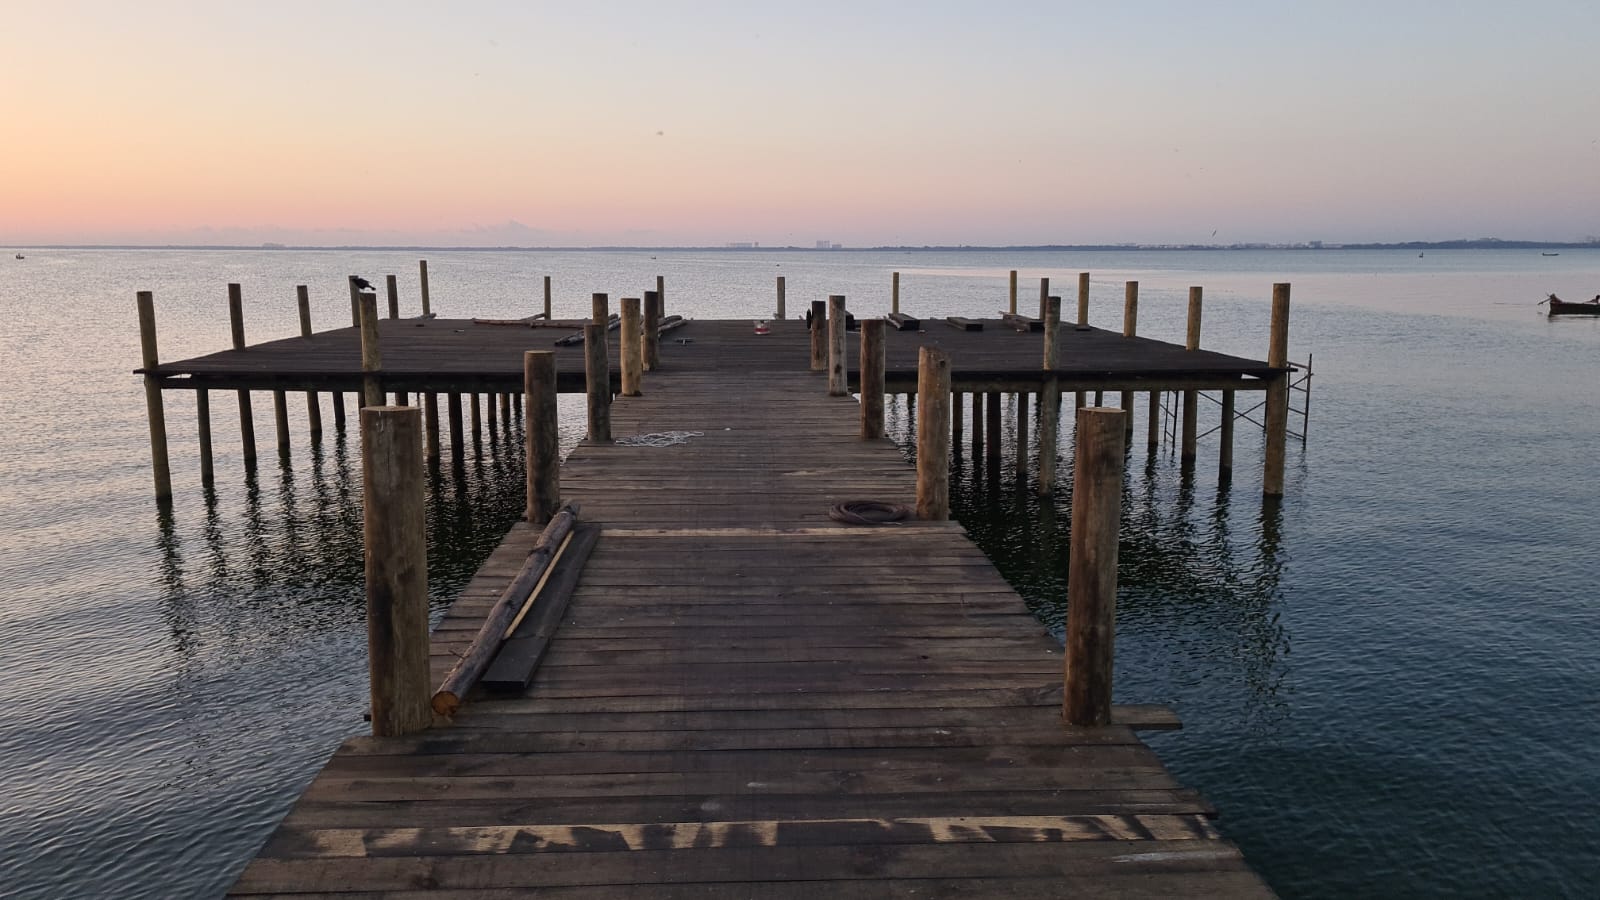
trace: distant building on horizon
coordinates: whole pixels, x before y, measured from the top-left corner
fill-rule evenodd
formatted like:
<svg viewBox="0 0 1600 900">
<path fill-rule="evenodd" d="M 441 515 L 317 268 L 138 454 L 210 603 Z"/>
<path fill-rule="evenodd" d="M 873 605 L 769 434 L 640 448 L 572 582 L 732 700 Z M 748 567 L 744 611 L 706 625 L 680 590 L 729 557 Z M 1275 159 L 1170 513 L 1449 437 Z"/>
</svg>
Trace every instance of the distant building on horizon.
<svg viewBox="0 0 1600 900">
<path fill-rule="evenodd" d="M 821 249 L 825 250 L 832 249 L 841 249 L 842 245 L 838 243 L 834 243 L 827 240 L 817 240 L 815 246 L 816 249 Z"/>
<path fill-rule="evenodd" d="M 754 249 L 759 248 L 759 242 L 728 242 L 725 246 L 729 249 Z"/>
</svg>

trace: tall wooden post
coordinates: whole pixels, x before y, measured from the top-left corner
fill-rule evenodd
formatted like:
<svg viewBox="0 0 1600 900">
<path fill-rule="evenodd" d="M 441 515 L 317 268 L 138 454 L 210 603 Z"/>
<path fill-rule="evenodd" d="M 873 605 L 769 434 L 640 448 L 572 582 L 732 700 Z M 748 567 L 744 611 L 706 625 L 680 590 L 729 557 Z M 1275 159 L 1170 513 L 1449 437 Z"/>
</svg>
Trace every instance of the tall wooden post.
<svg viewBox="0 0 1600 900">
<path fill-rule="evenodd" d="M 419 260 L 420 290 L 423 317 L 429 317 L 431 313 L 430 293 L 427 260 Z"/>
<path fill-rule="evenodd" d="M 361 410 L 365 567 L 372 732 L 378 737 L 397 736 L 426 729 L 431 724 L 428 625 L 427 564 L 419 411 L 412 407 L 368 407 Z"/>
<path fill-rule="evenodd" d="M 660 365 L 659 342 L 659 329 L 663 315 L 663 306 L 660 293 L 656 291 L 646 291 L 643 300 L 643 367 L 645 371 L 657 371 Z"/>
<path fill-rule="evenodd" d="M 356 283 L 357 276 L 351 276 L 347 277 L 350 298 L 352 321 L 352 326 L 359 329 L 361 325 L 360 300 L 361 289 Z"/>
<path fill-rule="evenodd" d="M 214 484 L 214 469 L 209 392 L 204 389 L 196 390 L 196 410 L 202 486 L 209 488 Z"/>
<path fill-rule="evenodd" d="M 438 401 L 438 394 L 431 392 L 427 392 L 422 395 L 423 399 L 425 438 L 425 459 L 431 464 L 437 464 L 440 459 L 441 442 L 440 433 L 440 421 Z"/>
<path fill-rule="evenodd" d="M 1087 408 L 1078 411 L 1068 571 L 1068 614 L 1064 682 L 1064 717 L 1068 725 L 1103 726 L 1111 723 L 1116 594 L 1125 430 L 1122 411 L 1105 408 Z"/>
<path fill-rule="evenodd" d="M 900 273 L 897 271 L 892 273 L 892 300 L 891 313 L 900 313 Z"/>
<path fill-rule="evenodd" d="M 619 341 L 621 360 L 621 395 L 627 397 L 636 397 L 642 394 L 643 353 L 640 329 L 641 325 L 641 307 L 639 298 L 622 298 L 621 303 L 621 320 Z"/>
<path fill-rule="evenodd" d="M 1038 493 L 1042 496 L 1051 494 L 1054 488 L 1057 467 L 1060 403 L 1059 380 L 1053 376 L 1046 379 L 1040 395 L 1040 422 L 1038 432 L 1039 456 Z M 1044 320 L 1044 350 L 1042 369 L 1051 373 L 1058 365 L 1058 341 L 1060 326 L 1061 297 L 1048 297 Z"/>
<path fill-rule="evenodd" d="M 313 441 L 320 439 L 323 431 L 319 396 L 317 391 L 306 391 L 306 401 L 308 420 L 308 433 Z M 300 328 L 302 338 L 309 339 L 313 337 L 308 286 L 299 284 L 296 289 Z"/>
<path fill-rule="evenodd" d="M 877 439 L 885 436 L 886 323 L 882 318 L 861 321 L 860 356 L 860 434 L 863 439 Z"/>
<path fill-rule="evenodd" d="M 1191 389 L 1182 392 L 1181 432 L 1180 459 L 1183 464 L 1192 464 L 1197 457 L 1199 391 Z M 1202 305 L 1202 286 L 1191 286 L 1189 290 L 1185 347 L 1187 351 L 1198 351 L 1200 344 Z"/>
<path fill-rule="evenodd" d="M 151 372 L 159 366 L 159 359 L 152 291 L 140 291 L 135 294 L 141 341 L 141 365 L 145 372 L 143 379 L 145 391 L 155 493 L 158 502 L 170 502 L 173 496 L 163 402 L 159 379 Z"/>
<path fill-rule="evenodd" d="M 663 275 L 656 275 L 656 293 L 661 304 L 662 315 L 664 316 L 665 303 L 666 299 L 666 294 Z"/>
<path fill-rule="evenodd" d="M 916 512 L 919 519 L 940 521 L 949 519 L 949 464 L 951 371 L 949 357 L 944 351 L 924 345 L 919 351 L 919 362 L 917 399 L 921 412 L 917 420 L 917 481 Z"/>
<path fill-rule="evenodd" d="M 827 368 L 828 347 L 827 340 L 827 301 L 811 301 L 810 342 L 811 357 L 810 362 L 810 372 L 824 372 Z"/>
<path fill-rule="evenodd" d="M 1008 298 L 1008 310 L 1013 315 L 1017 313 L 1018 279 L 1018 274 L 1017 270 L 1010 270 L 1009 275 Z"/>
<path fill-rule="evenodd" d="M 547 321 L 553 317 L 552 310 L 552 287 L 551 276 L 545 275 L 543 278 L 543 315 Z"/>
<path fill-rule="evenodd" d="M 1233 449 L 1236 399 L 1234 390 L 1223 390 L 1221 420 L 1219 431 L 1219 452 L 1218 456 L 1219 480 L 1226 481 L 1231 479 L 1233 464 Z"/>
<path fill-rule="evenodd" d="M 827 337 L 828 392 L 829 396 L 844 396 L 848 394 L 848 388 L 846 370 L 846 328 L 845 309 L 846 297 L 842 295 L 830 295 L 828 299 L 828 332 Z"/>
<path fill-rule="evenodd" d="M 257 459 L 253 412 L 249 390 L 237 391 L 240 421 L 240 433 L 244 463 L 248 466 L 253 466 Z M 242 309 L 242 296 L 241 285 L 231 282 L 228 286 L 228 293 L 231 333 L 234 350 L 243 351 L 246 347 Z"/>
<path fill-rule="evenodd" d="M 589 324 L 583 328 L 584 337 L 587 410 L 587 434 L 591 443 L 608 443 L 612 442 L 610 415 L 611 391 L 609 377 L 608 351 L 605 325 Z"/>
<path fill-rule="evenodd" d="M 1123 335 L 1127 338 L 1133 338 L 1137 334 L 1138 281 L 1126 282 Z M 1133 428 L 1134 391 L 1124 389 L 1120 396 L 1120 408 L 1126 412 L 1124 419 L 1125 431 L 1125 441 L 1131 441 Z M 1087 272 L 1080 275 L 1080 293 L 1086 293 L 1086 278 Z M 1086 319 L 1086 299 L 1080 301 L 1080 317 Z"/>
<path fill-rule="evenodd" d="M 525 351 L 525 448 L 527 483 L 526 519 L 534 526 L 544 526 L 560 508 L 559 458 L 559 438 L 557 414 L 557 375 L 554 351 Z"/>
<path fill-rule="evenodd" d="M 776 276 L 776 303 L 775 318 L 778 320 L 786 320 L 786 280 L 785 276 Z"/>
<path fill-rule="evenodd" d="M 386 292 L 388 308 L 388 318 L 397 320 L 400 316 L 397 277 L 393 274 L 388 274 L 386 278 Z"/>
<path fill-rule="evenodd" d="M 1266 496 L 1282 496 L 1284 492 L 1284 480 L 1289 394 L 1289 373 L 1285 371 L 1273 377 L 1267 389 L 1264 420 L 1266 437 L 1263 491 Z M 1268 358 L 1269 367 L 1287 369 L 1288 324 L 1290 301 L 1290 284 L 1278 283 L 1273 286 L 1271 314 L 1271 331 Z"/>
<path fill-rule="evenodd" d="M 608 295 L 604 293 L 593 293 L 592 298 L 591 322 L 608 326 L 609 320 Z"/>
<path fill-rule="evenodd" d="M 361 316 L 361 361 L 363 376 L 363 406 L 384 406 L 381 382 L 382 357 L 379 344 L 378 319 L 375 293 L 362 292 L 358 298 Z"/>
<path fill-rule="evenodd" d="M 501 419 L 503 427 L 509 430 L 512 424 L 512 401 L 510 392 L 503 392 L 498 395 L 498 401 L 501 415 Z"/>
<path fill-rule="evenodd" d="M 1090 272 L 1080 272 L 1078 278 L 1078 293 L 1076 325 L 1080 327 L 1088 327 L 1089 308 Z"/>
<path fill-rule="evenodd" d="M 1049 290 L 1049 277 L 1041 277 L 1040 281 L 1039 296 L 1039 318 L 1042 320 L 1047 313 Z"/>
</svg>

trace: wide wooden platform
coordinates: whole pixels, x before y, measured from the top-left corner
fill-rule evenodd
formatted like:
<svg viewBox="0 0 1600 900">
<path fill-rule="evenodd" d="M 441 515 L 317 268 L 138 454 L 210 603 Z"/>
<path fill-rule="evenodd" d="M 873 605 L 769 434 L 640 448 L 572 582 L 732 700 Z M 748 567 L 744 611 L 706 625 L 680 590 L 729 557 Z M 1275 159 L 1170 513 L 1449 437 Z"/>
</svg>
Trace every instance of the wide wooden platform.
<svg viewBox="0 0 1600 900">
<path fill-rule="evenodd" d="M 582 344 L 558 348 L 553 341 L 574 332 L 572 327 L 517 327 L 444 319 L 384 319 L 379 324 L 384 386 L 391 391 L 520 391 L 524 350 L 556 350 L 560 391 L 584 391 Z M 1063 390 L 1214 389 L 1263 390 L 1277 370 L 1263 362 L 1141 338 L 1127 338 L 1116 332 L 1063 325 L 1059 333 L 1060 357 L 1055 373 Z M 167 389 L 358 390 L 360 386 L 360 337 L 356 329 L 344 328 L 304 337 L 295 337 L 160 365 L 155 371 Z M 936 344 L 950 353 L 955 387 L 967 390 L 1034 390 L 1042 380 L 1043 335 L 1015 330 L 994 318 L 979 332 L 960 331 L 935 320 L 923 323 L 922 331 L 889 331 L 886 342 L 887 380 L 892 389 L 907 390 L 915 386 L 918 347 Z M 769 334 L 757 335 L 750 320 L 698 320 L 665 334 L 660 341 L 663 368 L 682 373 L 742 372 L 762 375 L 804 368 L 809 356 L 807 327 L 802 320 L 771 321 Z M 859 337 L 852 332 L 845 341 L 852 379 L 856 374 Z M 610 359 L 616 367 L 618 333 L 611 331 Z"/>
<path fill-rule="evenodd" d="M 1270 897 L 1270 892 L 1210 822 L 1207 802 L 1175 781 L 1127 723 L 1099 729 L 1069 729 L 1060 720 L 1061 651 L 956 523 L 861 528 L 831 522 L 828 506 L 852 498 L 911 503 L 915 474 L 891 442 L 858 440 L 856 403 L 824 395 L 823 378 L 797 371 L 742 379 L 690 364 L 694 345 L 684 345 L 645 381 L 645 396 L 614 405 L 615 437 L 685 431 L 675 446 L 581 445 L 563 466 L 563 493 L 604 529 L 545 662 L 524 697 L 470 700 L 455 721 L 410 738 L 346 740 L 234 886 L 234 895 L 610 898 L 1057 897 Z M 515 527 L 434 632 L 434 676 L 440 679 L 534 542 L 529 528 Z M 1163 709 L 1123 708 L 1119 722 L 1168 727 L 1175 724 Z"/>
</svg>

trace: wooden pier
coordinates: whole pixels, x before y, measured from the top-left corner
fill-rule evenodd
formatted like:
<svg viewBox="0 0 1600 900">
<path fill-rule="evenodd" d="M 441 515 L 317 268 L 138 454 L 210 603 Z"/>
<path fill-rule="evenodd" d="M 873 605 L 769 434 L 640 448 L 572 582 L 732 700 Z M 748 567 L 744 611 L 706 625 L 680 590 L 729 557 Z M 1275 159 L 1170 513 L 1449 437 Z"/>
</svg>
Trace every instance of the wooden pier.
<svg viewBox="0 0 1600 900">
<path fill-rule="evenodd" d="M 179 362 L 160 362 L 151 294 L 139 294 L 143 367 L 158 499 L 171 498 L 162 391 L 196 390 L 204 482 L 211 483 L 210 394 L 238 392 L 245 465 L 255 464 L 249 392 L 272 392 L 280 455 L 291 450 L 285 393 L 306 391 L 312 440 L 320 439 L 322 392 L 342 430 L 347 392 L 366 398 L 362 409 L 373 736 L 346 740 L 235 884 L 234 895 L 450 897 L 816 897 L 1272 896 L 1210 820 L 1215 810 L 1169 775 L 1135 731 L 1179 727 L 1164 707 L 1110 705 L 1119 505 L 1137 393 L 1150 395 L 1149 447 L 1158 446 L 1162 393 L 1182 398 L 1182 463 L 1194 460 L 1197 393 L 1222 392 L 1221 475 L 1231 472 L 1235 392 L 1265 394 L 1264 496 L 1282 495 L 1288 394 L 1288 285 L 1276 285 L 1267 362 L 1199 350 L 1200 291 L 1192 292 L 1185 347 L 1136 337 L 1137 283 L 1128 282 L 1121 333 L 1087 326 L 1087 276 L 1082 277 L 1075 325 L 1042 283 L 1038 320 L 1017 313 L 1015 290 L 1002 317 L 918 321 L 900 307 L 850 335 L 845 297 L 812 302 L 812 322 L 783 319 L 784 279 L 778 278 L 778 320 L 688 321 L 664 314 L 664 287 L 622 301 L 620 322 L 601 293 L 586 320 L 550 321 L 548 280 L 544 314 L 510 323 L 423 317 L 378 319 L 376 298 L 351 282 L 352 327 L 314 333 L 301 290 L 301 336 L 247 346 L 238 289 L 229 290 L 235 349 Z M 970 436 L 972 454 L 1000 466 L 1003 391 L 1015 393 L 1016 469 L 1024 474 L 1037 454 L 1037 491 L 1054 489 L 1061 401 L 1077 398 L 1069 615 L 1065 655 L 948 512 L 948 460 Z M 420 469 L 440 459 L 439 393 L 447 395 L 452 460 L 464 464 L 466 397 L 473 426 L 526 413 L 528 519 L 513 529 L 428 637 Z M 884 393 L 916 394 L 917 466 L 883 435 Z M 558 466 L 556 393 L 587 392 L 587 439 Z M 881 528 L 849 523 L 838 505 L 863 501 L 916 516 Z M 528 674 L 478 677 L 504 640 Z M 1084 408 L 1105 396 L 1120 393 L 1120 409 Z M 505 625 L 531 590 L 527 620 Z"/>
<path fill-rule="evenodd" d="M 662 371 L 648 375 L 642 397 L 620 400 L 611 411 L 615 438 L 679 432 L 669 446 L 583 443 L 563 464 L 560 492 L 603 530 L 532 684 L 521 696 L 472 698 L 451 722 L 408 737 L 348 739 L 234 886 L 234 895 L 393 896 L 690 897 L 1271 896 L 1234 847 L 1217 835 L 1204 799 L 1175 782 L 1133 729 L 1177 725 L 1163 708 L 1118 708 L 1111 727 L 1068 727 L 1062 723 L 1062 652 L 956 523 L 929 521 L 866 529 L 830 521 L 831 504 L 859 498 L 911 504 L 916 475 L 892 442 L 858 437 L 856 401 L 826 395 L 824 378 L 801 371 L 746 379 L 684 365 L 664 347 Z M 432 668 L 437 685 L 532 546 L 536 528 L 517 525 L 432 634 Z"/>
</svg>

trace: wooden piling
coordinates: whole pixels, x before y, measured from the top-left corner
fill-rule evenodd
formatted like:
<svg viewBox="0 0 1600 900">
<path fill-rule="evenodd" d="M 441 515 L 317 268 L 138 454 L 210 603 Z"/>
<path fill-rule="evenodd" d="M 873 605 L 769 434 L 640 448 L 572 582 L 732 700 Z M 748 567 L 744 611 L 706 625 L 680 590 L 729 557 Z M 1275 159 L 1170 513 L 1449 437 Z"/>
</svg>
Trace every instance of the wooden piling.
<svg viewBox="0 0 1600 900">
<path fill-rule="evenodd" d="M 1047 311 L 1049 292 L 1049 277 L 1041 277 L 1040 281 L 1039 296 L 1039 318 L 1042 320 L 1045 316 Z"/>
<path fill-rule="evenodd" d="M 811 302 L 810 343 L 811 356 L 810 363 L 810 372 L 824 372 L 827 368 L 828 347 L 827 342 L 827 302 L 819 300 Z"/>
<path fill-rule="evenodd" d="M 512 409 L 511 394 L 508 392 L 503 392 L 498 395 L 498 400 L 501 417 L 502 426 L 509 430 L 512 424 Z"/>
<path fill-rule="evenodd" d="M 1124 411 L 1098 407 L 1078 410 L 1068 569 L 1068 613 L 1064 683 L 1064 718 L 1070 726 L 1105 726 L 1111 723 L 1112 686 L 1118 553 L 1124 459 Z"/>
<path fill-rule="evenodd" d="M 397 320 L 400 316 L 397 277 L 393 274 L 388 274 L 386 278 L 386 291 L 388 310 L 388 318 Z"/>
<path fill-rule="evenodd" d="M 640 329 L 641 325 L 641 306 L 639 298 L 622 298 L 621 303 L 621 320 L 619 341 L 621 361 L 621 395 L 627 397 L 642 396 L 643 353 Z"/>
<path fill-rule="evenodd" d="M 886 323 L 882 318 L 861 321 L 859 358 L 860 378 L 860 436 L 865 439 L 883 438 L 885 434 L 886 349 L 885 335 Z"/>
<path fill-rule="evenodd" d="M 361 346 L 361 363 L 363 375 L 363 406 L 384 406 L 381 382 L 382 357 L 379 344 L 378 319 L 375 293 L 363 292 L 359 295 Z"/>
<path fill-rule="evenodd" d="M 346 425 L 346 412 L 344 395 L 343 391 L 332 391 L 330 395 L 334 418 L 334 425 L 337 433 L 344 434 Z"/>
<path fill-rule="evenodd" d="M 553 317 L 552 308 L 552 285 L 551 276 L 545 275 L 543 279 L 543 314 L 545 319 L 549 320 Z"/>
<path fill-rule="evenodd" d="M 430 290 L 429 286 L 428 265 L 426 260 L 419 260 L 420 294 L 423 317 L 431 317 Z"/>
<path fill-rule="evenodd" d="M 1263 491 L 1266 496 L 1282 496 L 1284 492 L 1284 476 L 1289 398 L 1289 376 L 1287 371 L 1273 376 L 1266 393 L 1265 414 L 1264 420 L 1266 435 Z M 1280 369 L 1287 369 L 1288 324 L 1290 301 L 1290 283 L 1276 283 L 1273 287 L 1268 365 Z"/>
<path fill-rule="evenodd" d="M 368 407 L 361 410 L 365 563 L 372 732 L 377 737 L 397 736 L 426 729 L 431 723 L 428 628 L 427 557 L 419 414 L 414 407 Z"/>
<path fill-rule="evenodd" d="M 461 395 L 455 392 L 447 393 L 447 412 L 451 443 L 452 457 L 453 464 L 459 466 L 464 462 L 465 450 L 465 436 L 463 422 L 463 408 Z"/>
<path fill-rule="evenodd" d="M 1088 327 L 1090 282 L 1090 272 L 1080 272 L 1078 278 L 1078 288 L 1077 317 L 1076 322 L 1077 326 Z"/>
<path fill-rule="evenodd" d="M 208 489 L 214 484 L 214 468 L 209 391 L 199 388 L 196 392 L 196 410 L 201 477 L 202 485 Z"/>
<path fill-rule="evenodd" d="M 609 364 L 605 325 L 590 324 L 583 327 L 584 334 L 588 440 L 594 443 L 610 443 L 612 439 L 610 417 L 611 391 L 609 377 Z"/>
<path fill-rule="evenodd" d="M 987 393 L 985 409 L 985 427 L 986 431 L 985 456 L 987 460 L 997 463 L 1001 456 L 1002 424 L 1002 393 L 995 391 Z"/>
<path fill-rule="evenodd" d="M 1184 390 L 1182 395 L 1180 461 L 1191 465 L 1197 457 L 1198 425 L 1198 407 L 1199 393 L 1195 390 Z M 1200 344 L 1203 287 L 1191 286 L 1189 290 L 1185 350 L 1198 351 Z"/>
<path fill-rule="evenodd" d="M 645 371 L 657 371 L 660 365 L 659 338 L 658 330 L 663 316 L 663 306 L 660 293 L 656 291 L 646 291 L 643 300 L 643 367 Z"/>
<path fill-rule="evenodd" d="M 900 273 L 897 271 L 892 273 L 892 297 L 891 312 L 897 314 L 900 312 Z"/>
<path fill-rule="evenodd" d="M 560 508 L 559 454 L 559 438 L 557 412 L 557 371 L 554 351 L 526 351 L 524 355 L 525 451 L 527 486 L 526 519 L 532 525 L 543 526 Z"/>
<path fill-rule="evenodd" d="M 249 390 L 238 390 L 237 394 L 238 400 L 243 461 L 247 467 L 255 465 L 257 458 L 253 413 Z M 231 282 L 228 286 L 228 294 L 230 321 L 233 349 L 241 351 L 246 349 L 242 307 L 242 296 L 241 285 Z"/>
<path fill-rule="evenodd" d="M 492 437 L 497 435 L 499 431 L 499 422 L 497 416 L 497 408 L 501 394 L 497 392 L 490 392 L 485 399 L 485 413 L 489 433 Z"/>
<path fill-rule="evenodd" d="M 1127 338 L 1134 338 L 1137 333 L 1138 281 L 1128 281 L 1125 286 L 1125 297 L 1123 335 Z M 1131 441 L 1134 424 L 1133 420 L 1134 392 L 1130 390 L 1123 390 L 1120 395 L 1120 408 L 1124 410 L 1125 442 Z M 1086 290 L 1087 286 L 1087 273 L 1080 273 L 1080 318 L 1086 320 L 1087 312 Z"/>
<path fill-rule="evenodd" d="M 319 396 L 317 391 L 307 391 L 305 395 L 308 419 L 308 434 L 313 441 L 320 439 L 323 431 Z M 313 336 L 308 286 L 299 284 L 296 289 L 301 337 L 310 340 Z"/>
<path fill-rule="evenodd" d="M 845 311 L 846 297 L 842 295 L 830 295 L 828 299 L 828 332 L 827 336 L 828 394 L 832 396 L 844 396 L 848 394 L 848 387 L 846 371 L 846 326 Z"/>
<path fill-rule="evenodd" d="M 1060 401 L 1059 380 L 1052 376 L 1045 380 L 1040 395 L 1038 438 L 1039 452 L 1037 491 L 1042 497 L 1051 494 L 1055 484 L 1058 452 Z M 1060 327 L 1061 297 L 1054 296 L 1047 298 L 1044 322 L 1044 354 L 1042 368 L 1049 373 L 1058 366 L 1058 339 Z"/>
<path fill-rule="evenodd" d="M 604 293 L 593 293 L 592 298 L 591 322 L 603 325 L 608 325 L 610 316 L 608 302 L 608 295 Z"/>
<path fill-rule="evenodd" d="M 1029 464 L 1029 442 L 1028 438 L 1030 395 L 1026 392 L 1017 392 L 1016 397 L 1015 430 L 1015 452 L 1016 472 L 1019 480 L 1026 476 Z"/>
<path fill-rule="evenodd" d="M 1017 314 L 1018 282 L 1018 274 L 1017 270 L 1010 270 L 1009 275 L 1008 298 L 1008 312 L 1014 315 Z"/>
<path fill-rule="evenodd" d="M 291 448 L 289 430 L 286 392 L 282 390 L 272 390 L 277 449 L 281 455 L 289 453 Z"/>
<path fill-rule="evenodd" d="M 776 276 L 776 303 L 775 318 L 778 320 L 786 320 L 786 280 L 785 276 Z"/>
<path fill-rule="evenodd" d="M 664 311 L 666 298 L 666 294 L 663 275 L 656 275 L 656 293 L 662 305 L 662 315 L 664 315 Z"/>
<path fill-rule="evenodd" d="M 917 421 L 917 469 L 916 512 L 919 519 L 941 521 L 949 519 L 949 465 L 951 370 L 949 356 L 943 351 L 927 345 L 919 349 L 918 385 L 917 398 L 921 411 Z"/>
<path fill-rule="evenodd" d="M 431 464 L 436 464 L 440 461 L 441 439 L 440 420 L 437 394 L 432 392 L 423 393 L 424 424 L 425 430 L 425 459 Z"/>
<path fill-rule="evenodd" d="M 469 420 L 475 452 L 481 449 L 483 432 L 480 394 L 475 391 L 468 395 L 469 403 Z"/>
<path fill-rule="evenodd" d="M 145 391 L 155 493 L 158 501 L 169 502 L 173 496 L 163 402 L 159 379 L 151 372 L 159 366 L 159 359 L 152 291 L 140 291 L 135 294 L 141 341 L 141 365 L 145 372 L 143 379 Z"/>
<path fill-rule="evenodd" d="M 1219 448 L 1218 461 L 1220 477 L 1225 480 L 1231 477 L 1233 466 L 1233 448 L 1236 398 L 1234 390 L 1223 390 L 1222 395 L 1221 421 L 1219 429 Z"/>
<path fill-rule="evenodd" d="M 951 401 L 952 440 L 951 445 L 953 454 L 958 457 L 962 454 L 962 444 L 964 437 L 963 408 L 963 393 L 958 391 L 953 391 Z"/>
<path fill-rule="evenodd" d="M 1150 391 L 1148 397 L 1147 449 L 1152 452 L 1158 449 L 1161 435 L 1161 391 Z"/>
<path fill-rule="evenodd" d="M 971 405 L 972 457 L 975 462 L 982 456 L 985 438 L 984 431 L 985 418 L 984 407 L 984 394 L 974 391 L 971 395 Z"/>
</svg>

